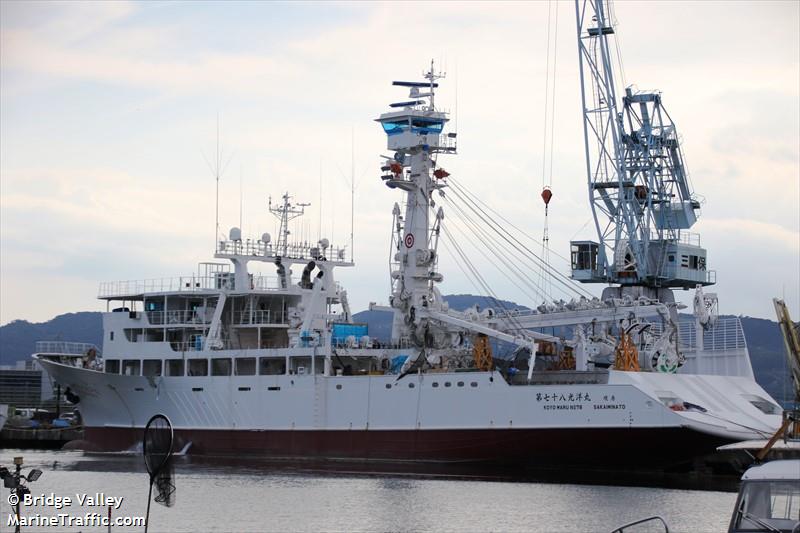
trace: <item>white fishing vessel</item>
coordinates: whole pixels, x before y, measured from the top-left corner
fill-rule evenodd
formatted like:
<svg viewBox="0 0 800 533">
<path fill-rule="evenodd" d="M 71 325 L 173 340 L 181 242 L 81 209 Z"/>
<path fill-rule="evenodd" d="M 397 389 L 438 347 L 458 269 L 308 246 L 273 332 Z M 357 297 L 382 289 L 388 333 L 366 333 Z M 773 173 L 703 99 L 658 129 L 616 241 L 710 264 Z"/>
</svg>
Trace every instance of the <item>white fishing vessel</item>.
<svg viewBox="0 0 800 533">
<path fill-rule="evenodd" d="M 532 310 L 509 309 L 490 292 L 493 308 L 450 309 L 437 287 L 445 278 L 439 270 L 439 242 L 449 236 L 443 205 L 462 199 L 459 209 L 479 220 L 488 207 L 444 171 L 440 157 L 456 154 L 456 135 L 445 131 L 449 117 L 434 104 L 440 77 L 432 66 L 421 82 L 393 82 L 410 94 L 379 117 L 392 155 L 384 157 L 381 179 L 402 197 L 392 210 L 391 294 L 387 305 L 371 307 L 393 313 L 391 340 L 375 338 L 364 324 L 354 323 L 346 292 L 336 280 L 337 269 L 354 266 L 347 250 L 321 238 L 314 243 L 292 242 L 288 223 L 304 211 L 287 193 L 270 210 L 280 218 L 279 233 L 246 240 L 237 227 L 217 243 L 214 262 L 200 264 L 194 275 L 177 278 L 101 284 L 99 298 L 107 302 L 102 353 L 82 358 L 42 348 L 35 356 L 80 408 L 87 440 L 106 450 L 129 448 L 141 440 L 144 425 L 155 412 L 168 415 L 183 446 L 191 441 L 190 453 L 249 453 L 277 457 L 404 461 L 466 461 L 535 464 L 666 465 L 710 452 L 722 444 L 772 435 L 779 425 L 781 409 L 755 381 L 740 321 L 716 317 L 716 296 L 702 291 L 715 280 L 706 268 L 706 252 L 687 232 L 700 208 L 690 190 L 675 129 L 662 108 L 660 94 L 627 92 L 618 110 L 606 41 L 613 33 L 599 0 L 577 3 L 588 179 L 600 242 L 572 242 L 572 280 L 546 265 L 549 274 L 577 295 L 569 302 L 547 302 Z M 489 224 L 487 250 L 502 242 L 520 253 L 506 261 L 534 261 L 534 254 L 499 224 Z M 671 288 L 695 289 L 694 320 L 681 322 Z M 601 298 L 586 297 L 580 281 L 609 283 Z M 496 356 L 497 342 L 515 347 L 510 360 L 501 362 Z M 461 267 L 475 268 L 465 256 Z"/>
</svg>

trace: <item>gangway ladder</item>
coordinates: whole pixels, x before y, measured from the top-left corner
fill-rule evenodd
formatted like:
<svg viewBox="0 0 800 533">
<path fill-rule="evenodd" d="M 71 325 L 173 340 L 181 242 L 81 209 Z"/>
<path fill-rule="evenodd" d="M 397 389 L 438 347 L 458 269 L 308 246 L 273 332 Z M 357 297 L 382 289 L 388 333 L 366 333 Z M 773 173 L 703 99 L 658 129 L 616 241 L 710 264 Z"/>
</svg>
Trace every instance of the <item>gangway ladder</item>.
<svg viewBox="0 0 800 533">
<path fill-rule="evenodd" d="M 324 375 L 316 374 L 316 365 L 312 364 L 310 371 L 314 372 L 313 376 L 314 396 L 314 413 L 313 426 L 317 429 L 324 429 L 327 424 L 327 390 L 328 380 Z M 316 360 L 317 354 L 317 350 L 315 347 L 312 357 Z"/>
<path fill-rule="evenodd" d="M 253 325 L 255 321 L 254 320 L 254 297 L 252 294 L 248 294 L 245 300 L 245 304 L 241 314 L 241 317 L 239 323 L 244 324 Z"/>
</svg>

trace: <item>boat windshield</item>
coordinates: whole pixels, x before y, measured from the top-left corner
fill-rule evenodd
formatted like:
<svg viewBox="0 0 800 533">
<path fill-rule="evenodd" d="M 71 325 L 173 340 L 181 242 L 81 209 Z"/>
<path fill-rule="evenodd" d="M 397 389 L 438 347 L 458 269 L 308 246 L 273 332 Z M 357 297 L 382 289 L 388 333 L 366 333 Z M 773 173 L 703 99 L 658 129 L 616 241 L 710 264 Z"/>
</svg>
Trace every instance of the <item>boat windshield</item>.
<svg viewBox="0 0 800 533">
<path fill-rule="evenodd" d="M 791 531 L 800 521 L 800 481 L 790 480 L 770 480 L 766 481 L 748 481 L 743 484 L 730 529 L 731 532 L 779 531 Z"/>
</svg>

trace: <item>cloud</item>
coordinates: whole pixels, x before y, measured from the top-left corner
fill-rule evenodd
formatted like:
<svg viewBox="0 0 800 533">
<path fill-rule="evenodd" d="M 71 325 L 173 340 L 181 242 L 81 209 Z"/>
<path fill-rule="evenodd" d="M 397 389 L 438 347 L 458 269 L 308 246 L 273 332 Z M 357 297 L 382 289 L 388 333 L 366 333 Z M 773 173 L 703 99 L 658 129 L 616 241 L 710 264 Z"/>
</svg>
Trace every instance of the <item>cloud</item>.
<svg viewBox="0 0 800 533">
<path fill-rule="evenodd" d="M 3 277 L 2 316 L 44 319 L 86 301 L 62 283 L 67 278 L 82 288 L 110 278 L 180 275 L 210 254 L 214 221 L 214 182 L 203 158 L 214 152 L 217 111 L 221 112 L 225 157 L 234 156 L 220 184 L 220 219 L 223 232 L 239 221 L 239 174 L 244 175 L 244 227 L 249 235 L 274 232 L 275 220 L 265 209 L 267 197 L 288 191 L 313 204 L 299 233 L 316 236 L 321 208 L 323 233 L 336 242 L 349 243 L 351 131 L 355 138 L 357 268 L 341 273 L 355 309 L 387 298 L 387 245 L 391 206 L 400 198 L 379 181 L 378 154 L 387 153 L 384 137 L 373 120 L 392 101 L 406 96 L 389 81 L 419 75 L 432 56 L 450 71 L 436 99 L 457 117 L 460 155 L 440 161 L 465 186 L 538 239 L 543 225 L 541 199 L 547 4 L 510 2 L 450 4 L 446 3 L 302 4 L 255 3 L 229 4 L 28 3 L 3 1 L 0 5 L 0 222 Z M 627 81 L 664 90 L 665 100 L 682 136 L 696 191 L 709 199 L 697 229 L 730 274 L 726 279 L 746 280 L 750 273 L 739 267 L 735 251 L 750 247 L 783 259 L 770 276 L 791 279 L 798 223 L 798 71 L 797 6 L 789 3 L 728 5 L 721 13 L 717 4 L 631 3 L 617 3 Z M 549 226 L 553 253 L 566 254 L 570 238 L 594 237 L 588 208 L 572 5 L 560 5 L 553 189 Z M 33 262 L 37 279 L 51 279 L 68 297 L 50 298 L 44 307 L 13 288 L 31 283 Z M 445 293 L 474 290 L 452 259 L 445 259 Z M 515 289 L 497 273 L 490 274 L 502 296 L 514 299 Z M 763 308 L 754 294 L 736 301 L 744 314 Z M 399 10 L 426 13 L 409 25 L 397 25 Z M 724 238 L 729 227 L 737 227 L 737 240 Z"/>
</svg>

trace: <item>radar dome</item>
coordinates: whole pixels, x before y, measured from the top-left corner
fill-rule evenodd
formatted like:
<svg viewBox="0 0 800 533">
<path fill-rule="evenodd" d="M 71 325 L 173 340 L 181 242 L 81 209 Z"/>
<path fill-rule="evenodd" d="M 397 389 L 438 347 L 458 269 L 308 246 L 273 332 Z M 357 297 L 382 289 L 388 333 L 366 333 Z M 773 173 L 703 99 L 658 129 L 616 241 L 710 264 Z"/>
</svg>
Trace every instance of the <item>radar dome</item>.
<svg viewBox="0 0 800 533">
<path fill-rule="evenodd" d="M 320 238 L 319 244 L 323 250 L 327 249 L 328 248 L 330 244 L 328 239 L 326 238 L 322 238 L 321 240 Z"/>
<path fill-rule="evenodd" d="M 229 234 L 230 240 L 235 241 L 241 241 L 241 229 L 237 227 L 232 227 L 230 230 Z"/>
<path fill-rule="evenodd" d="M 265 244 L 269 244 L 271 241 L 271 237 L 269 233 L 263 233 L 261 237 L 261 241 L 265 243 Z"/>
</svg>

